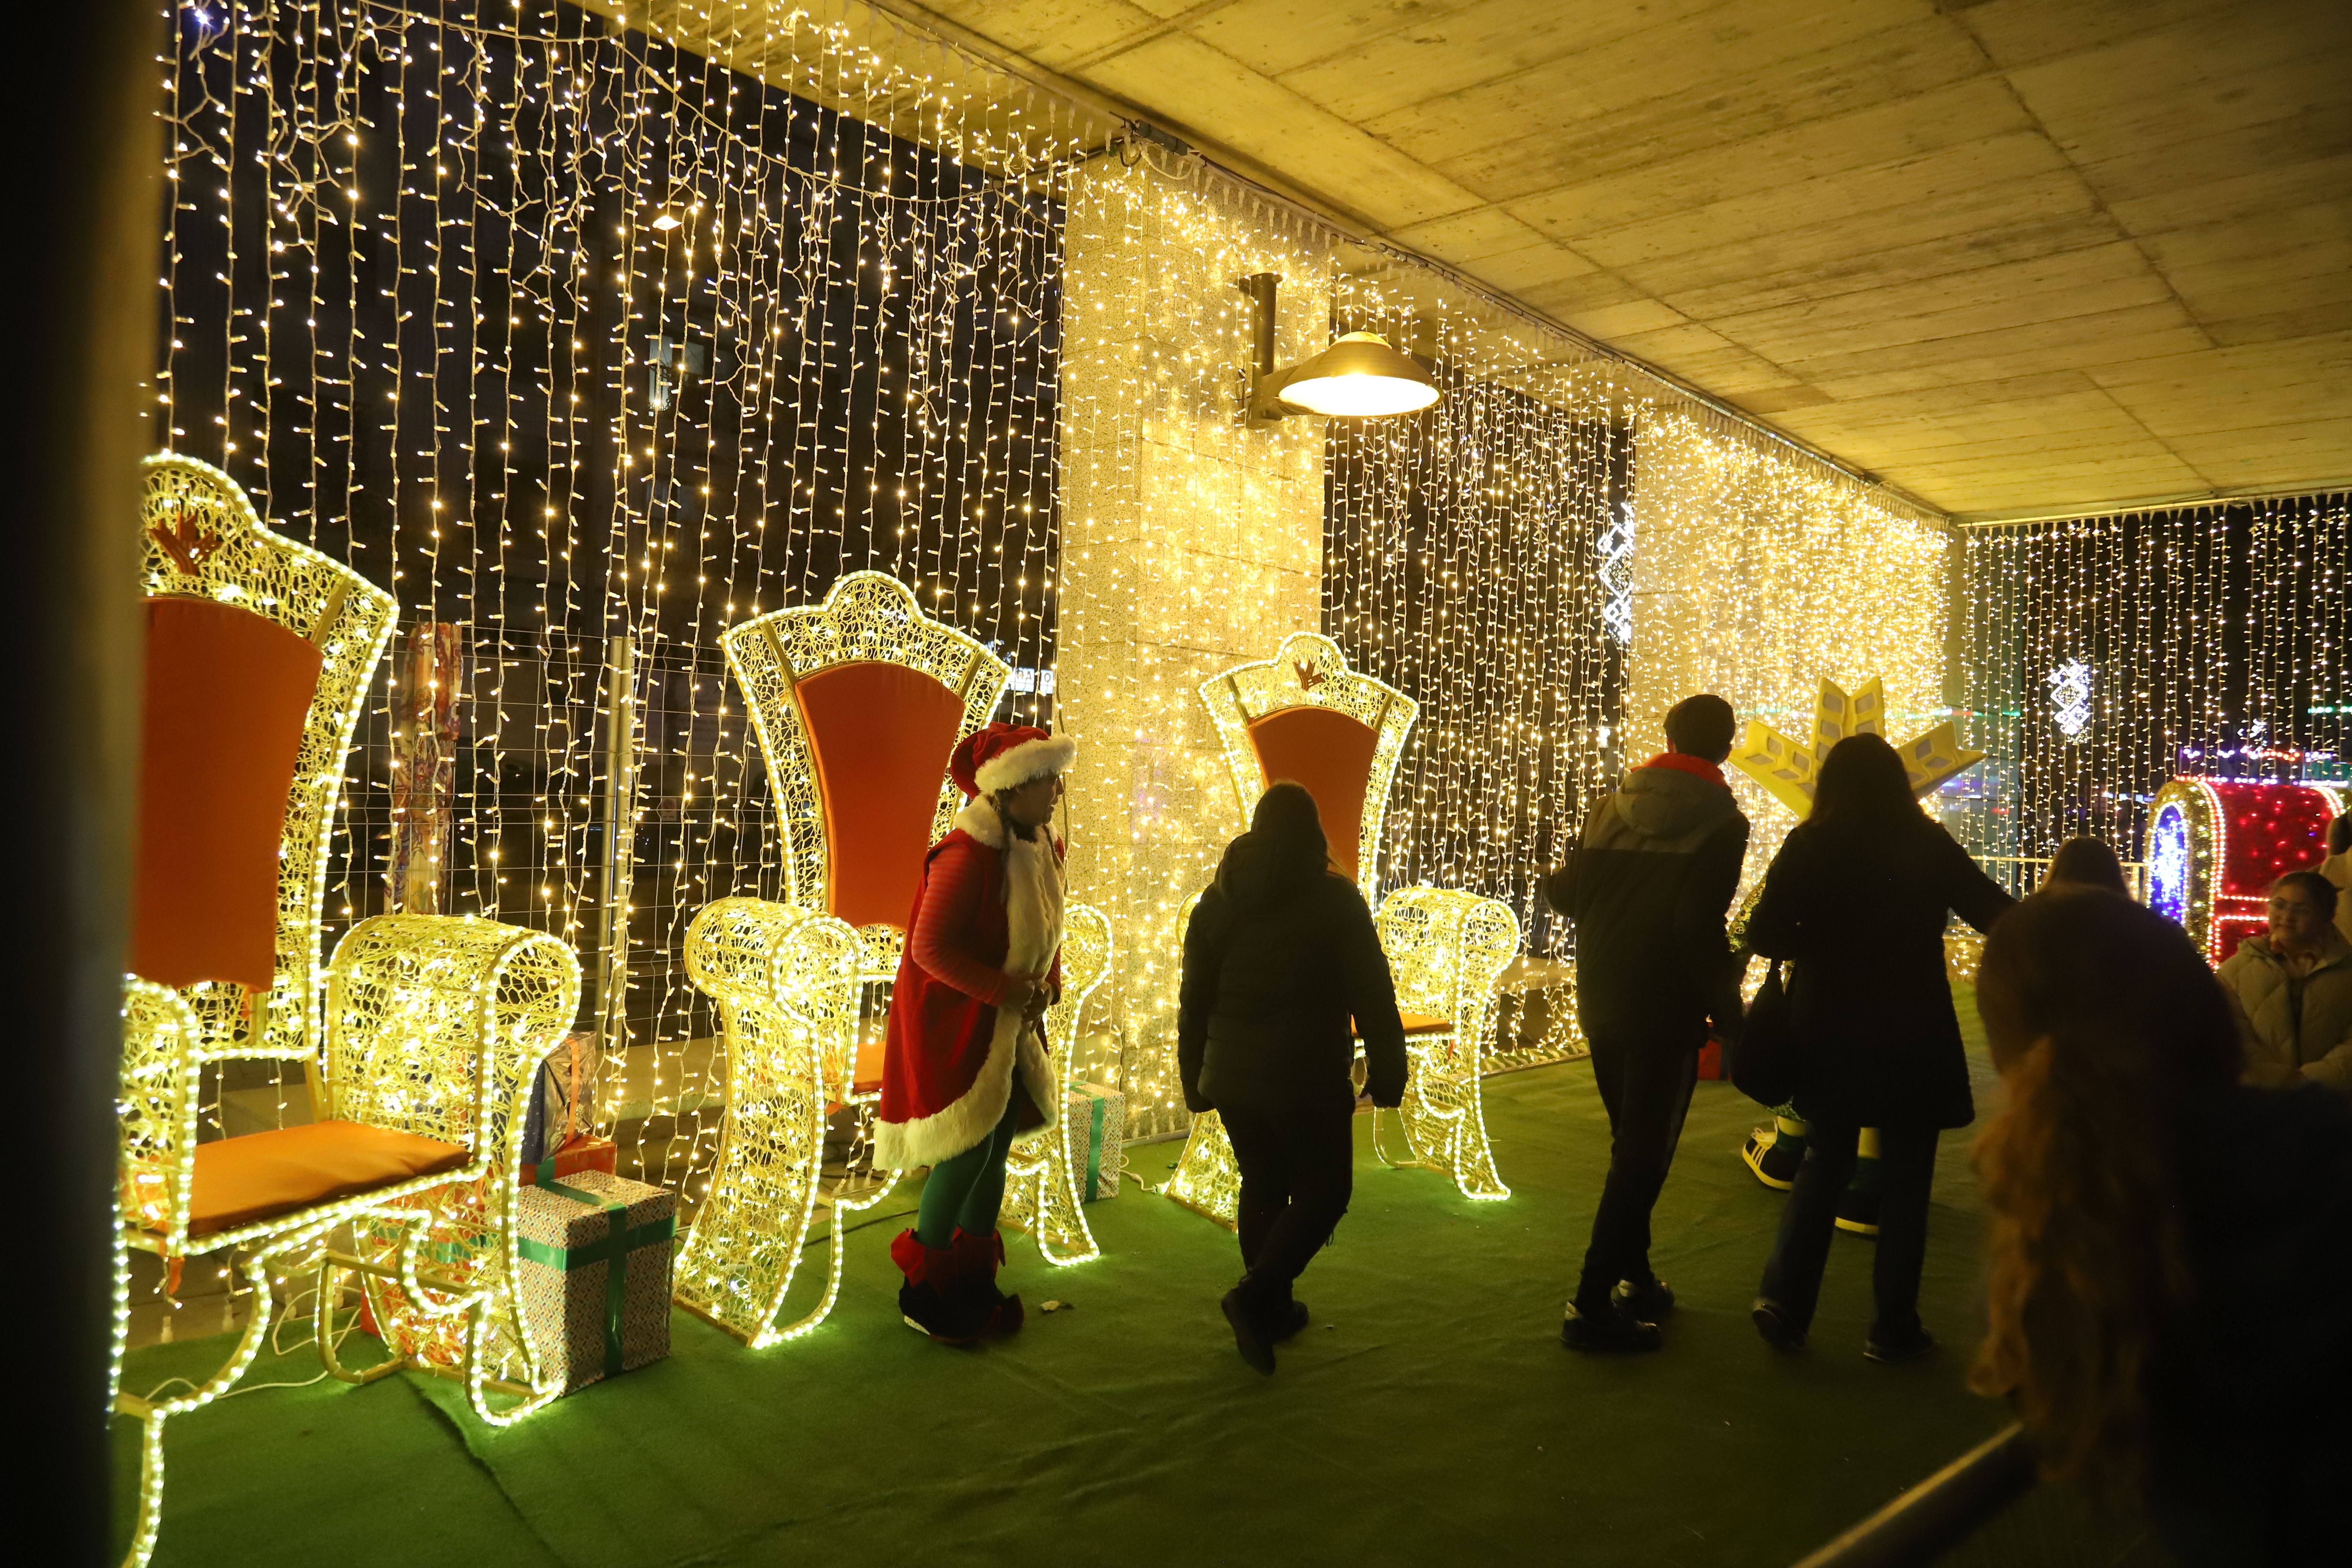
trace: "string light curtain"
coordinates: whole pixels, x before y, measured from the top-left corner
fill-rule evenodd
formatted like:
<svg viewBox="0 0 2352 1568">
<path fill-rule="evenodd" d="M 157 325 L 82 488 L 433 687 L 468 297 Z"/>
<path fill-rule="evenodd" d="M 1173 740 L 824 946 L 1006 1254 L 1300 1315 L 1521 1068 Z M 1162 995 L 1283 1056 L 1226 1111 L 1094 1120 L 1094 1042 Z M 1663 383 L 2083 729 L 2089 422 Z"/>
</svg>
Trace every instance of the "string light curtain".
<svg viewBox="0 0 2352 1568">
<path fill-rule="evenodd" d="M 1433 362 L 1441 399 L 1419 417 L 1328 422 L 1328 494 L 1323 590 L 1323 626 L 1359 668 L 1413 697 L 1422 711 L 1401 765 L 1380 867 L 1383 887 L 1431 884 L 1498 899 L 1513 906 L 1530 952 L 1559 954 L 1570 935 L 1540 898 L 1539 877 L 1561 862 L 1588 807 L 1613 784 L 1612 740 L 1620 705 L 1624 642 L 1609 629 L 1612 558 L 1626 494 L 1630 428 L 1616 385 L 1583 353 L 1526 322 L 1501 322 L 1475 301 L 1457 298 L 1413 307 L 1387 302 L 1377 283 L 1354 283 L 1340 291 L 1339 326 L 1380 332 Z"/>
<path fill-rule="evenodd" d="M 273 527 L 348 562 L 399 595 L 404 624 L 457 626 L 465 657 L 445 907 L 549 929 L 590 953 L 598 938 L 610 647 L 625 635 L 637 649 L 637 791 L 619 819 L 635 870 L 625 957 L 626 1038 L 608 1039 L 611 1105 L 645 1131 L 639 1168 L 691 1196 L 713 1153 L 711 1029 L 678 964 L 686 921 L 709 899 L 781 885 L 763 768 L 716 651 L 720 630 L 762 609 L 817 599 L 844 570 L 885 570 L 1031 676 L 1018 710 L 1041 712 L 1055 640 L 1055 447 L 1061 219 L 1054 186 L 1083 129 L 1072 112 L 922 40 L 761 13 L 691 51 L 549 0 L 410 7 L 357 0 L 176 5 L 164 52 L 169 205 L 162 307 L 169 329 L 154 386 L 164 442 L 227 468 Z M 337 928 L 382 908 L 395 691 L 378 685 L 355 761 L 327 909 Z M 757 61 L 758 77 L 711 63 L 713 55 Z"/>
<path fill-rule="evenodd" d="M 1188 1122 L 1176 1071 L 1174 1018 L 1181 914 L 1236 830 L 1235 796 L 1200 684 L 1241 663 L 1267 658 L 1284 635 L 1318 626 L 1325 507 L 1323 422 L 1301 417 L 1255 429 L 1244 422 L 1255 318 L 1234 279 L 1266 270 L 1279 274 L 1276 362 L 1302 360 L 1329 342 L 1332 233 L 1202 164 L 1137 139 L 1073 172 L 1067 187 L 1061 461 L 1064 483 L 1058 668 L 1064 716 L 1082 750 L 1068 788 L 1071 896 L 1106 908 L 1115 921 L 1118 965 L 1079 1071 L 1121 1083 L 1133 1136 L 1181 1131 Z"/>
<path fill-rule="evenodd" d="M 2142 859 L 2150 797 L 2174 775 L 2344 781 L 2348 710 L 2347 581 L 2352 581 L 2352 496 L 2333 494 L 1968 529 L 1966 535 L 1967 742 L 1988 752 L 1982 796 L 1965 816 L 1972 847 L 1990 857 L 2045 858 L 2070 835 L 2102 837 L 2127 861 Z"/>
<path fill-rule="evenodd" d="M 1945 690 L 1953 535 L 1942 521 L 1714 413 L 1661 398 L 1638 407 L 1633 486 L 1631 626 L 1620 766 L 1640 762 L 1664 746 L 1663 715 L 1680 698 L 1710 690 L 1727 700 L 1742 721 L 1763 720 L 1791 734 L 1810 734 L 1819 684 L 1825 679 L 1852 692 L 1874 677 L 1884 681 L 1889 739 L 1905 741 L 1950 715 Z M 1752 826 L 1745 884 L 1753 887 L 1795 817 L 1738 769 L 1727 774 Z M 1952 796 L 1973 787 L 1964 774 Z"/>
</svg>

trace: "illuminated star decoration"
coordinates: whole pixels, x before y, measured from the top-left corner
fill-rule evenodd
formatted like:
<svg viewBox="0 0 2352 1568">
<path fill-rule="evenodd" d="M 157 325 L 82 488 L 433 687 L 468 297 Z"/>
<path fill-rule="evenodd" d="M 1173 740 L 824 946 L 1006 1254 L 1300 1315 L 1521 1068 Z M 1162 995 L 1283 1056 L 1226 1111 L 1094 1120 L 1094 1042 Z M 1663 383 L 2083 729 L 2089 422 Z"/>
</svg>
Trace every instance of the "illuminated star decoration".
<svg viewBox="0 0 2352 1568">
<path fill-rule="evenodd" d="M 1825 679 L 1821 685 L 1811 746 L 1794 741 L 1759 721 L 1751 721 L 1729 760 L 1802 819 L 1811 814 L 1821 764 L 1836 742 L 1856 733 L 1882 734 L 1885 710 L 1882 680 L 1874 679 L 1851 696 Z M 1953 722 L 1947 720 L 1916 739 L 1897 745 L 1914 797 L 1922 797 L 1984 757 L 1984 752 L 1960 747 Z"/>
<path fill-rule="evenodd" d="M 2045 679 L 2051 689 L 2053 722 L 2063 737 L 2071 743 L 2081 740 L 2090 722 L 2094 672 L 2082 659 L 2070 659 L 2053 669 Z"/>
</svg>

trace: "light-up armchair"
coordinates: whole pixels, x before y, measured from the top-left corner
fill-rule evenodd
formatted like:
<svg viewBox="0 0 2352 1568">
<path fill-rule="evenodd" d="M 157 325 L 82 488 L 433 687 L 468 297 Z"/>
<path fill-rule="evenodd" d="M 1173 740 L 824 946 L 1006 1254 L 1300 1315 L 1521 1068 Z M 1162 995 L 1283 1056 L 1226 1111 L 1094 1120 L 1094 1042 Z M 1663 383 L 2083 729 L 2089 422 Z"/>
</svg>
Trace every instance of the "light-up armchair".
<svg viewBox="0 0 2352 1568">
<path fill-rule="evenodd" d="M 924 615 L 909 589 L 880 573 L 860 572 L 838 580 L 821 605 L 774 611 L 728 630 L 722 641 L 765 757 L 783 840 L 785 900 L 725 898 L 698 911 L 688 932 L 688 973 L 716 1005 L 727 1064 L 725 1116 L 718 1163 L 677 1265 L 677 1300 L 755 1347 L 798 1335 L 821 1323 L 838 1292 L 842 1215 L 881 1200 L 901 1173 L 872 1165 L 871 1119 L 879 1096 L 883 1025 L 928 848 L 947 832 L 962 798 L 947 772 L 957 742 L 985 724 L 1006 688 L 1010 670 L 980 642 Z M 1028 1230 L 1049 1262 L 1076 1263 L 1097 1255 L 1083 1213 L 1070 1130 L 1063 1121 L 1016 1142 L 1009 1164 L 1005 1224 Z M 1081 1009 L 1110 968 L 1110 923 L 1098 910 L 1073 904 L 1066 910 L 1062 998 L 1046 1018 L 1060 1090 L 1066 1090 Z M 814 1307 L 788 1323 L 778 1321 L 812 1229 L 829 1217 L 828 1272 Z M 845 1158 L 827 1159 L 827 1124 L 845 1106 L 854 1128 Z"/>
<path fill-rule="evenodd" d="M 1314 795 L 1337 868 L 1356 880 L 1371 907 L 1406 1026 L 1411 1077 L 1400 1113 L 1409 1153 L 1392 1158 L 1383 1143 L 1383 1113 L 1375 1112 L 1374 1149 L 1385 1163 L 1415 1165 L 1444 1172 L 1469 1197 L 1496 1199 L 1509 1195 L 1496 1171 L 1479 1095 L 1479 1046 L 1496 982 L 1518 946 L 1517 921 L 1507 904 L 1465 892 L 1420 886 L 1378 896 L 1377 857 L 1387 799 L 1418 705 L 1399 691 L 1349 668 L 1338 645 L 1318 634 L 1297 633 L 1285 639 L 1271 660 L 1245 665 L 1206 681 L 1199 690 L 1214 721 L 1233 784 L 1240 828 L 1270 781 L 1292 779 Z M 1230 1225 L 1234 1219 L 1239 1177 L 1220 1120 L 1213 1111 L 1197 1117 L 1167 1194 Z"/>
<path fill-rule="evenodd" d="M 121 1142 L 115 1408 L 142 1423 L 142 1479 L 130 1561 L 144 1562 L 160 1525 L 165 1425 L 226 1394 L 256 1358 L 279 1310 L 276 1280 L 315 1280 L 317 1342 L 329 1371 L 357 1383 L 407 1366 L 463 1380 L 484 1415 L 503 1420 L 548 1398 L 514 1299 L 509 1217 L 524 1095 L 535 1065 L 571 1026 L 579 990 L 577 960 L 553 938 L 478 919 L 395 915 L 361 921 L 321 969 L 320 924 L 331 835 L 355 719 L 394 623 L 394 599 L 346 567 L 266 529 L 236 483 L 207 465 L 167 454 L 146 459 L 141 519 L 147 622 L 147 689 L 119 1111 Z M 120 1389 L 131 1249 L 158 1255 L 171 1277 L 189 1256 L 223 1255 L 250 1286 L 251 1313 L 226 1364 L 185 1392 L 143 1398 Z M 312 1122 L 200 1142 L 200 1105 L 208 1068 L 271 1058 L 299 1067 L 311 1091 Z M 353 1372 L 337 1358 L 334 1308 L 348 1276 L 360 1277 L 393 1358 Z M 354 1250 L 331 1245 L 348 1225 Z"/>
</svg>

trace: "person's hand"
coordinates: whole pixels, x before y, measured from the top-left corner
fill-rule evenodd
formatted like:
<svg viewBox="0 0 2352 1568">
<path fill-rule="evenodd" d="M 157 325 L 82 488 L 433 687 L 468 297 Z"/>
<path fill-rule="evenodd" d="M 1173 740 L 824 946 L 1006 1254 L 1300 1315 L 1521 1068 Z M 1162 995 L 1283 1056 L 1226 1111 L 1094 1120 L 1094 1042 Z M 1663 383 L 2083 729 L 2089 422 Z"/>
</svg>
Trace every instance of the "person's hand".
<svg viewBox="0 0 2352 1568">
<path fill-rule="evenodd" d="M 1010 973 L 1001 996 L 999 1005 L 1029 1016 L 1032 1008 L 1045 997 L 1046 974 L 1043 972 L 1034 974 Z M 1036 1016 L 1042 1016 L 1043 1005 L 1036 1005 Z"/>
</svg>

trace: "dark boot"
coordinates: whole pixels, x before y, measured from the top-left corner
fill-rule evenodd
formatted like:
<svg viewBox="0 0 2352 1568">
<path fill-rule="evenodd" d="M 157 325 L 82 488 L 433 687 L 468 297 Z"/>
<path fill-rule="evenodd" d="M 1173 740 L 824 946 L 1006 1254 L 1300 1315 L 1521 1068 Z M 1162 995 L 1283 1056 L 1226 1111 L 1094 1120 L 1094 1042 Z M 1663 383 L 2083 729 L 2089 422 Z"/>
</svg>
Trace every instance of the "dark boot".
<svg viewBox="0 0 2352 1568">
<path fill-rule="evenodd" d="M 1636 1320 L 1656 1323 L 1675 1309 L 1675 1299 L 1671 1288 L 1653 1275 L 1645 1284 L 1622 1280 L 1612 1291 L 1611 1302 L 1622 1314 Z"/>
<path fill-rule="evenodd" d="M 958 1227 L 950 1247 L 957 1260 L 958 1288 L 968 1300 L 971 1315 L 978 1321 L 980 1338 L 1003 1338 L 1020 1330 L 1026 1318 L 1019 1295 L 1005 1295 L 996 1285 L 996 1277 L 1005 1257 L 1001 1233 L 975 1236 Z"/>
<path fill-rule="evenodd" d="M 1632 1317 L 1608 1302 L 1590 1309 L 1572 1302 L 1567 1308 L 1561 1330 L 1561 1342 L 1569 1348 L 1586 1352 L 1651 1352 L 1662 1349 L 1663 1336 L 1654 1322 Z"/>
<path fill-rule="evenodd" d="M 1239 1284 L 1222 1298 L 1221 1308 L 1233 1331 L 1236 1350 L 1246 1363 L 1263 1375 L 1275 1372 L 1274 1336 L 1269 1320 L 1270 1314 L 1261 1290 L 1246 1274 Z"/>
<path fill-rule="evenodd" d="M 891 1257 L 906 1279 L 898 1297 L 903 1321 L 939 1342 L 961 1346 L 977 1342 L 982 1321 L 967 1291 L 959 1289 L 958 1259 L 953 1249 L 927 1247 L 909 1228 L 892 1240 Z"/>
<path fill-rule="evenodd" d="M 1768 1297 L 1758 1297 L 1751 1307 L 1751 1319 L 1760 1337 L 1776 1349 L 1785 1351 L 1798 1351 L 1805 1347 L 1806 1330 L 1782 1304 Z"/>
</svg>

